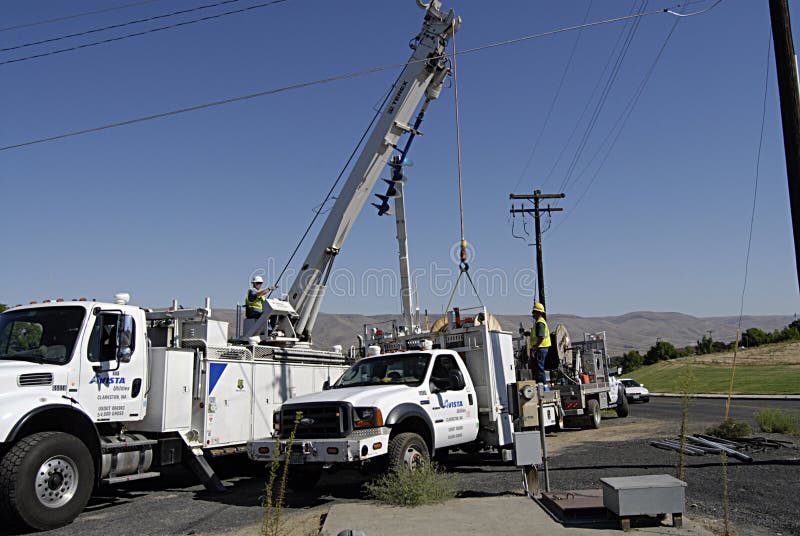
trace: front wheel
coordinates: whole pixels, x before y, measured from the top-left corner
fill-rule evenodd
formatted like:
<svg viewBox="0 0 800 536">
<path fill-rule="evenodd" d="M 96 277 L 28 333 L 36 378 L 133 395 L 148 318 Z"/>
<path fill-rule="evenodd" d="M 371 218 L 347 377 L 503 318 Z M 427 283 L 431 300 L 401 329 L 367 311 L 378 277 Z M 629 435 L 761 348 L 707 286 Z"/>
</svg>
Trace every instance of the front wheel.
<svg viewBox="0 0 800 536">
<path fill-rule="evenodd" d="M 389 468 L 396 471 L 403 470 L 415 470 L 420 468 L 429 461 L 430 457 L 427 445 L 421 436 L 415 433 L 407 432 L 400 433 L 390 439 L 388 450 Z"/>
<path fill-rule="evenodd" d="M 60 432 L 40 432 L 24 438 L 8 451 L 0 463 L 0 512 L 3 516 L 30 529 L 41 530 L 53 529 L 70 523 L 80 514 L 88 502 L 94 485 L 95 471 L 91 455 L 85 444 L 74 436 Z"/>
</svg>

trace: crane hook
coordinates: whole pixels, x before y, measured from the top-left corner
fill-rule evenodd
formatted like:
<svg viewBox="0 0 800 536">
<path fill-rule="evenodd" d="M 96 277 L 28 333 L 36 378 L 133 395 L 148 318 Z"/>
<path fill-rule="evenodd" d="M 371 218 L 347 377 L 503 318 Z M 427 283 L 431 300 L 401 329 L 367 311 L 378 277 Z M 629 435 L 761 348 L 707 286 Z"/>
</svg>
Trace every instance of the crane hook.
<svg viewBox="0 0 800 536">
<path fill-rule="evenodd" d="M 427 3 L 427 4 L 421 1 L 423 0 L 416 0 L 417 5 L 422 9 L 427 10 L 428 10 L 432 2 L 432 1 Z"/>
</svg>

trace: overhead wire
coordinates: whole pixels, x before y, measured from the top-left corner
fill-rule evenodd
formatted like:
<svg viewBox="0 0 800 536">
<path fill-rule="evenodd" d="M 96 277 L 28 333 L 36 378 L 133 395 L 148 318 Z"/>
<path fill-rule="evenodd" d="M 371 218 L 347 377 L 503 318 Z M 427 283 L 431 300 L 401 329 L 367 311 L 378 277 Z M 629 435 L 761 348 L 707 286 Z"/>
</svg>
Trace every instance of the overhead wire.
<svg viewBox="0 0 800 536">
<path fill-rule="evenodd" d="M 290 85 L 261 91 L 253 93 L 182 108 L 169 111 L 79 130 L 0 147 L 0 151 L 5 151 L 110 129 L 144 122 L 243 101 L 265 96 L 358 77 L 384 71 L 407 66 L 415 63 L 448 57 L 447 52 L 439 56 L 382 66 Z M 540 33 L 527 36 L 479 46 L 463 50 L 458 53 L 462 55 L 545 37 L 579 29 L 613 23 L 641 17 L 667 13 L 667 9 L 657 9 L 649 12 L 629 15 Z"/>
<path fill-rule="evenodd" d="M 734 382 L 736 363 L 742 325 L 745 295 L 746 292 L 754 224 L 756 209 L 758 188 L 760 172 L 760 164 L 762 152 L 765 126 L 770 67 L 770 56 L 772 48 L 772 34 L 770 30 L 769 35 L 765 74 L 761 124 L 757 154 L 753 195 L 746 253 L 744 274 L 736 336 L 729 383 L 729 387 L 725 410 L 725 420 L 728 420 Z"/>
<path fill-rule="evenodd" d="M 378 118 L 382 113 L 384 105 L 388 100 L 391 93 L 391 89 L 385 93 L 383 101 L 379 107 L 375 112 L 369 124 L 362 134 L 358 142 L 349 156 L 322 202 L 318 205 L 318 209 L 314 211 L 315 213 L 283 268 L 275 281 L 274 286 L 277 286 L 294 259 L 300 248 L 308 236 L 311 230 L 319 217 L 323 212 L 323 208 L 332 197 L 335 189 L 341 180 L 344 174 Z M 396 87 L 397 81 L 389 87 Z M 273 291 L 268 294 L 271 295 Z"/>
<path fill-rule="evenodd" d="M 595 95 L 599 93 L 600 88 L 612 64 L 612 61 L 615 57 L 617 49 L 626 33 L 627 24 L 621 28 L 615 43 L 611 48 L 611 52 L 592 91 L 589 93 L 590 97 L 587 101 L 580 115 L 576 121 L 570 133 L 554 161 L 542 184 L 543 186 L 550 181 L 561 162 L 577 132 L 584 118 L 590 109 Z M 631 14 L 635 12 L 635 3 L 630 12 Z"/>
<path fill-rule="evenodd" d="M 516 183 L 511 191 L 516 191 L 526 174 L 533 160 L 555 107 L 555 105 L 560 95 L 568 72 L 571 66 L 584 29 L 580 29 L 577 34 L 567 61 L 562 71 L 560 79 L 555 92 L 552 98 L 544 120 L 524 166 Z M 593 0 L 590 0 L 582 21 L 584 24 L 587 20 L 593 4 Z"/>
<path fill-rule="evenodd" d="M 15 30 L 46 24 L 74 19 L 92 15 L 100 14 L 148 4 L 160 1 L 161 0 L 143 0 L 119 6 L 96 10 L 47 19 L 0 28 L 0 32 Z"/>
<path fill-rule="evenodd" d="M 610 95 L 628 52 L 640 26 L 641 18 L 633 21 L 623 44 L 623 46 L 613 66 L 610 74 L 602 90 L 599 98 L 590 118 L 586 128 L 578 144 L 576 151 L 571 160 L 558 191 L 565 192 L 571 180 L 575 169 L 581 157 L 598 122 L 609 96 Z M 642 0 L 640 10 L 643 13 L 649 0 Z"/>
<path fill-rule="evenodd" d="M 36 59 L 92 47 L 159 32 L 220 18 L 282 3 L 290 0 L 271 0 L 271 1 L 221 13 L 150 29 L 93 42 L 60 49 L 9 60 L 0 61 L 0 66 Z M 237 0 L 227 0 L 230 1 L 239 1 Z"/>
<path fill-rule="evenodd" d="M 606 141 L 616 129 L 613 139 L 598 167 L 595 171 L 590 181 L 585 188 L 574 205 L 566 212 L 553 229 L 554 234 L 569 218 L 575 211 L 594 183 L 608 158 L 611 154 L 638 102 L 677 27 L 678 23 L 681 19 L 677 17 L 665 38 L 663 43 L 646 73 L 622 114 L 610 131 Z M 605 144 L 605 139 L 601 147 Z"/>
<path fill-rule="evenodd" d="M 79 37 L 113 29 L 117 29 L 133 25 L 189 13 L 195 12 L 228 4 L 240 2 L 244 0 L 223 0 L 218 2 L 171 12 L 116 24 L 106 26 L 83 31 L 59 36 L 30 42 L 8 47 L 0 48 L 0 52 L 4 52 L 58 41 L 71 38 Z"/>
</svg>

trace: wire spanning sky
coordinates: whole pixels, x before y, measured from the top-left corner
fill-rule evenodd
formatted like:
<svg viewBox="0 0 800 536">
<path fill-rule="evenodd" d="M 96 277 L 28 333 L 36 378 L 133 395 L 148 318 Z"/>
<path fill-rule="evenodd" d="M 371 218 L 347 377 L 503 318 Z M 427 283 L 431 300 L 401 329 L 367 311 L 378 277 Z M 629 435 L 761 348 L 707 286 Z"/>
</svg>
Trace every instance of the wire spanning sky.
<svg viewBox="0 0 800 536">
<path fill-rule="evenodd" d="M 738 314 L 760 130 L 765 76 L 769 75 L 765 133 L 744 314 L 791 314 L 797 310 L 797 292 L 774 67 L 765 63 L 770 28 L 767 3 L 726 0 L 708 13 L 679 20 L 667 14 L 600 26 L 472 53 L 458 58 L 466 235 L 474 254 L 471 265 L 483 301 L 496 313 L 528 312 L 532 299 L 532 223 L 510 218 L 508 193 L 564 190 L 563 211 L 544 223 L 545 272 L 549 309 L 558 313 L 609 315 L 639 310 L 676 311 L 699 315 Z M 105 300 L 123 289 L 143 306 L 160 306 L 175 297 L 190 306 L 211 295 L 213 305 L 226 308 L 242 301 L 249 277 L 260 270 L 274 276 L 282 267 L 398 71 L 387 71 L 0 153 L 4 254 L 0 263 L 0 302 L 17 303 L 46 298 L 87 296 Z M 245 0 L 178 16 L 0 53 L 2 146 L 405 61 L 424 14 L 413 1 L 377 2 L 294 0 L 101 45 L 15 63 L 2 62 L 265 3 Z M 437 313 L 446 303 L 458 269 L 451 259 L 459 237 L 453 90 L 449 87 L 431 107 L 410 155 L 406 192 L 411 259 L 422 307 Z M 460 50 L 676 4 L 662 1 L 587 2 L 462 0 L 444 3 L 464 19 L 456 40 Z M 394 220 L 366 207 L 339 255 L 323 311 L 370 313 L 398 311 Z M 11 2 L 6 7 L 0 49 L 214 3 L 186 0 L 142 2 L 112 11 L 124 1 Z M 684 8 L 687 13 L 708 7 L 712 2 L 698 2 Z M 477 304 L 465 287 L 462 305 Z"/>
</svg>

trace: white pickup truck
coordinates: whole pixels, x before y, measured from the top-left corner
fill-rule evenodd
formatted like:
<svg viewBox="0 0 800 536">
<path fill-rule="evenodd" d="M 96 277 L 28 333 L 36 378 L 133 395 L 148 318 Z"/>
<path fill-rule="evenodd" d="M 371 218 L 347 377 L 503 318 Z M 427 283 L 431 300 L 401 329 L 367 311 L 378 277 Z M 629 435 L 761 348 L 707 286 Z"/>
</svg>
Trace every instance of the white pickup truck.
<svg viewBox="0 0 800 536">
<path fill-rule="evenodd" d="M 322 392 L 293 398 L 284 403 L 272 420 L 278 437 L 248 442 L 248 455 L 256 461 L 270 461 L 275 455 L 282 459 L 290 455 L 289 486 L 295 489 L 311 489 L 320 478 L 324 467 L 336 464 L 362 465 L 376 461 L 379 467 L 414 467 L 438 451 L 450 449 L 477 450 L 483 447 L 509 448 L 513 444 L 516 382 L 511 333 L 487 325 L 485 314 L 440 332 L 420 335 L 414 340 L 399 341 L 408 348 L 427 340 L 429 350 L 409 350 L 363 358 L 346 371 L 335 383 Z M 556 425 L 561 417 L 560 404 L 556 396 L 545 405 L 545 426 Z M 289 450 L 289 437 L 294 430 L 294 439 Z"/>
</svg>

